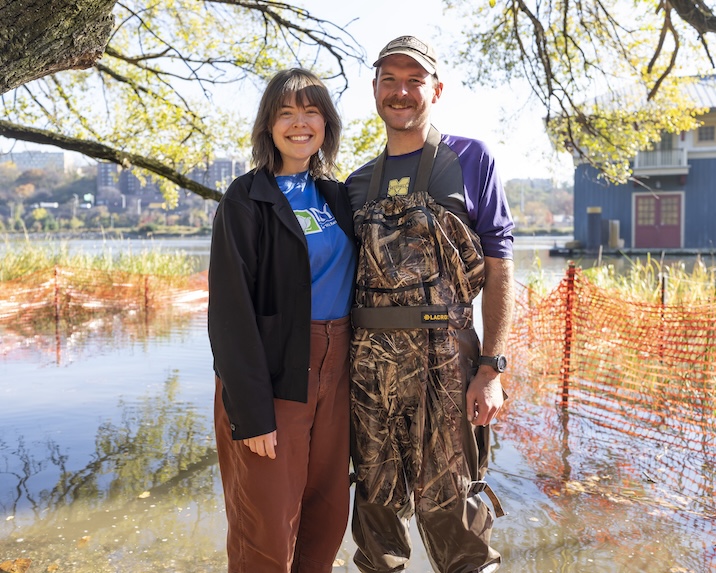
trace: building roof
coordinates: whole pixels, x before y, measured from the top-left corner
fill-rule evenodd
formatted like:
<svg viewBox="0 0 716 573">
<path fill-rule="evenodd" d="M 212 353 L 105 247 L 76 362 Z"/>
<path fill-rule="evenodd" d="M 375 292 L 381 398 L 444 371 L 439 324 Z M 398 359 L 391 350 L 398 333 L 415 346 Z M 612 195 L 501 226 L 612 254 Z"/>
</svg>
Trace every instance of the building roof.
<svg viewBox="0 0 716 573">
<path fill-rule="evenodd" d="M 684 93 L 688 96 L 700 107 L 716 108 L 716 75 L 709 75 L 707 76 L 701 76 L 696 82 L 687 82 L 683 87 Z"/>
<path fill-rule="evenodd" d="M 690 98 L 696 107 L 706 107 L 712 109 L 716 108 L 716 75 L 705 75 L 703 76 L 682 76 L 683 81 L 680 86 L 682 93 Z M 644 86 L 631 85 L 603 93 L 595 98 L 587 100 L 585 104 L 597 104 L 608 109 L 617 106 L 621 108 L 639 108 L 645 105 L 646 90 Z"/>
</svg>

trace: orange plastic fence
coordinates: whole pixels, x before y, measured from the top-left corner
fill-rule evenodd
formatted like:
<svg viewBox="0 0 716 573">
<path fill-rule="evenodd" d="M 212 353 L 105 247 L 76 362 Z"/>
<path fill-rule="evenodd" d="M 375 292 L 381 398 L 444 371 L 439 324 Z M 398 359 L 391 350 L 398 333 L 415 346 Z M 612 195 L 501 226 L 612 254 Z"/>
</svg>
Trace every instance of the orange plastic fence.
<svg viewBox="0 0 716 573">
<path fill-rule="evenodd" d="M 621 467 L 601 471 L 613 478 L 619 472 L 622 485 L 629 481 L 643 488 L 637 495 L 648 495 L 679 511 L 682 520 L 699 529 L 712 528 L 716 514 L 716 298 L 697 303 L 681 304 L 653 304 L 626 300 L 621 291 L 600 288 L 589 282 L 581 270 L 571 266 L 557 288 L 543 297 L 525 286 L 519 291 L 516 314 L 509 344 L 510 374 L 505 382 L 513 398 L 549 406 L 541 430 L 505 426 L 505 432 L 521 432 L 529 457 L 549 475 L 556 475 L 564 485 L 568 480 L 586 479 L 570 466 L 580 454 L 589 466 L 589 456 L 617 459 Z M 712 566 L 716 547 L 711 547 L 707 565 Z M 545 445 L 545 436 L 551 432 L 555 439 Z"/>
<path fill-rule="evenodd" d="M 170 329 L 172 320 L 205 309 L 208 298 L 207 272 L 184 277 L 137 274 L 118 271 L 99 271 L 95 269 L 79 269 L 55 266 L 10 281 L 0 282 L 0 354 L 8 355 L 25 347 L 27 340 L 32 340 L 36 350 L 55 353 L 59 362 L 63 346 L 69 338 L 76 339 L 94 334 L 115 339 L 125 335 L 141 338 Z M 114 319 L 119 315 L 123 316 L 121 322 Z"/>
<path fill-rule="evenodd" d="M 207 301 L 206 272 L 186 277 L 135 274 L 119 271 L 101 271 L 94 269 L 77 269 L 55 266 L 10 281 L 0 282 L 0 321 L 23 319 L 28 320 L 37 315 L 49 314 L 58 318 L 63 317 L 69 318 L 74 314 L 103 309 L 112 311 L 157 309 L 167 305 L 190 305 Z"/>
</svg>

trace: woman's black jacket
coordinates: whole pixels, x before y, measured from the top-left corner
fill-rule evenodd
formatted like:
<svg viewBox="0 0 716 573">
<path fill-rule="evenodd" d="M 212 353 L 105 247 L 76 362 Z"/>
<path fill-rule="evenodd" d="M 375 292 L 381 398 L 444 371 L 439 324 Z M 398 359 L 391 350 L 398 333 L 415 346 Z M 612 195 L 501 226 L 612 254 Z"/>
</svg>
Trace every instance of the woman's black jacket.
<svg viewBox="0 0 716 573">
<path fill-rule="evenodd" d="M 214 370 L 223 383 L 223 402 L 231 424 L 233 439 L 243 439 L 269 433 L 276 429 L 273 398 L 307 402 L 311 309 L 311 276 L 306 239 L 288 201 L 277 185 L 275 178 L 264 170 L 254 170 L 234 180 L 221 200 L 214 218 L 209 271 L 208 331 L 214 359 Z M 352 213 L 344 185 L 320 178 L 316 183 L 340 226 L 353 243 Z"/>
</svg>

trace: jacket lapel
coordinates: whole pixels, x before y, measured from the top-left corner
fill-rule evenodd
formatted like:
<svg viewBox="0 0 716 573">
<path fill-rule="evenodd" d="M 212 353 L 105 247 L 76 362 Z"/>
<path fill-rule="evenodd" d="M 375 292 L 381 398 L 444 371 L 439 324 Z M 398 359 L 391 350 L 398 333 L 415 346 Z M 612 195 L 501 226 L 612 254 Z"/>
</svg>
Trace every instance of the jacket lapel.
<svg viewBox="0 0 716 573">
<path fill-rule="evenodd" d="M 249 195 L 252 200 L 265 202 L 272 204 L 272 208 L 276 216 L 283 225 L 301 240 L 303 244 L 307 246 L 305 235 L 287 199 L 278 186 L 274 177 L 262 169 L 256 172 L 255 180 L 250 190 Z"/>
</svg>

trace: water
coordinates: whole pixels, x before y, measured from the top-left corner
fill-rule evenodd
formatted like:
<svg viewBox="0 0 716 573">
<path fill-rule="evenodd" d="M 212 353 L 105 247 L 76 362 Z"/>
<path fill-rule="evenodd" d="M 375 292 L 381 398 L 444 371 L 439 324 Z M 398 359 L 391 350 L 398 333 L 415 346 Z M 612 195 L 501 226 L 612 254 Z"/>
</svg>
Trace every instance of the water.
<svg viewBox="0 0 716 573">
<path fill-rule="evenodd" d="M 111 319 L 87 324 L 82 334 L 58 345 L 52 332 L 20 340 L 0 326 L 0 560 L 26 558 L 34 560 L 30 571 L 68 571 L 80 573 L 121 572 L 225 572 L 224 546 L 225 520 L 219 474 L 213 449 L 212 420 L 213 381 L 204 312 L 162 318 L 151 322 Z M 712 518 L 692 514 L 678 498 L 679 492 L 669 491 L 634 474 L 630 458 L 659 453 L 644 451 L 638 440 L 615 448 L 617 437 L 593 432 L 590 442 L 578 440 L 587 422 L 574 416 L 567 425 L 551 401 L 525 393 L 511 403 L 494 426 L 495 445 L 488 479 L 509 513 L 496 522 L 492 543 L 504 556 L 504 572 L 707 572 L 716 564 L 716 535 Z M 518 242 L 515 256 L 518 281 L 527 281 L 535 250 L 550 282 L 562 277 L 566 260 L 547 256 L 552 238 L 538 242 Z M 209 239 L 152 242 L 151 248 L 181 249 L 196 255 L 198 271 L 206 267 Z M 428 573 L 432 571 L 414 526 L 415 553 L 408 570 L 412 573 Z M 351 561 L 354 546 L 347 532 L 334 571 L 357 572 Z"/>
</svg>

